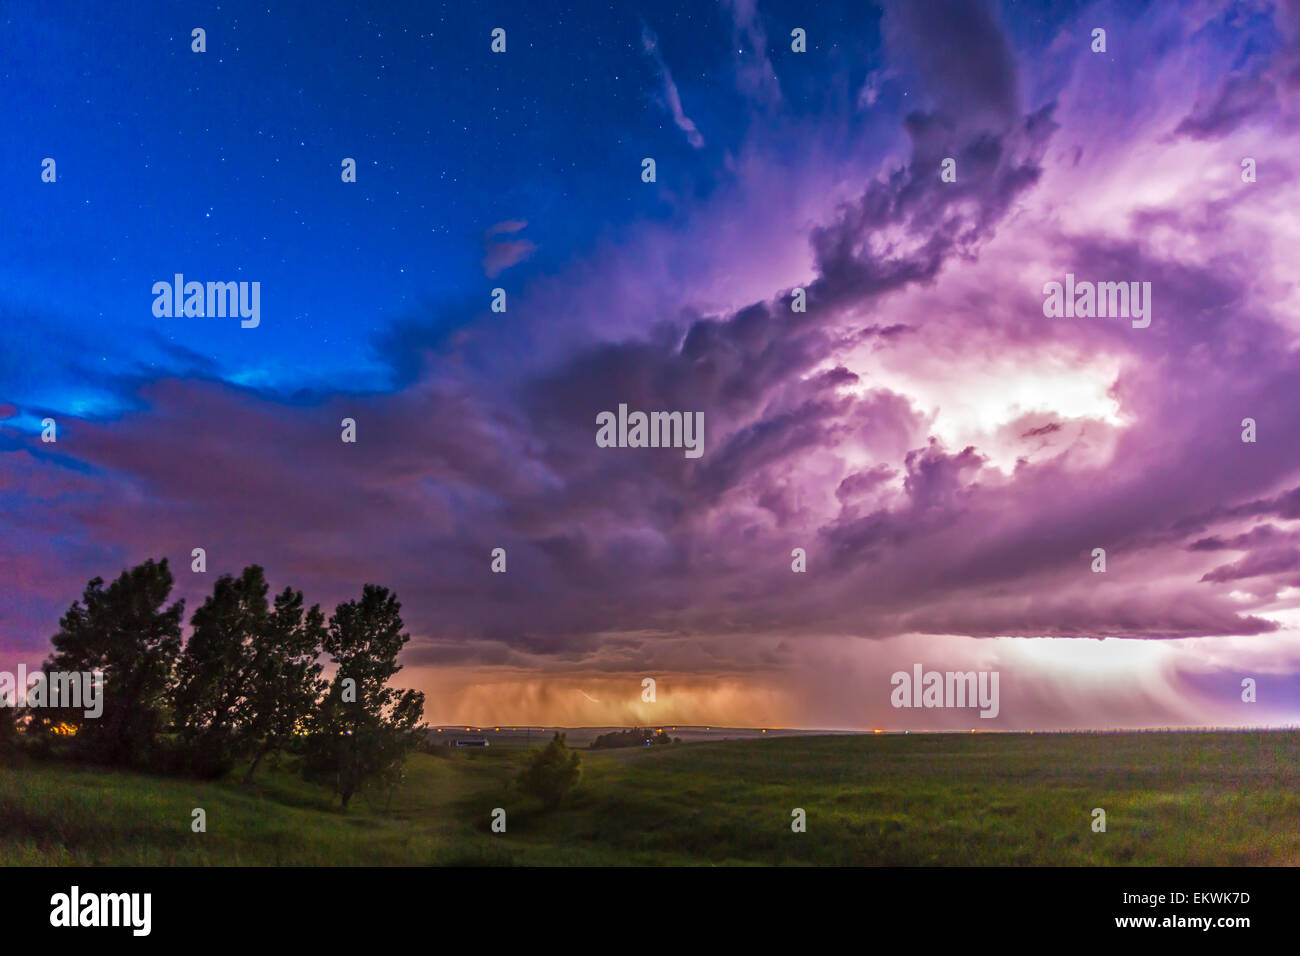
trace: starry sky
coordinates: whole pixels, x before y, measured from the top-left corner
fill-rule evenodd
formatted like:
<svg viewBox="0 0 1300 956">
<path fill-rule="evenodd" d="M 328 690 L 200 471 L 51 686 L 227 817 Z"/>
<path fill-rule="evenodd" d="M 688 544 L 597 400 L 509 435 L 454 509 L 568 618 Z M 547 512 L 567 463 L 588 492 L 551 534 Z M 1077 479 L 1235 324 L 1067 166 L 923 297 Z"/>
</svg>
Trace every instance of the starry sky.
<svg viewBox="0 0 1300 956">
<path fill-rule="evenodd" d="M 40 663 L 62 612 L 91 577 L 166 555 L 191 611 L 218 576 L 254 563 L 329 609 L 373 581 L 397 591 L 412 638 L 398 683 L 427 691 L 426 717 L 435 722 L 593 724 L 645 722 L 886 729 L 1282 725 L 1300 723 L 1300 269 L 1300 3 L 763 2 L 619 3 L 223 3 L 96 5 L 20 2 L 0 6 L 0 198 L 0 667 Z M 1000 717 L 891 708 L 889 674 L 913 666 L 1001 673 Z M 596 414 L 622 405 L 705 413 L 705 453 L 595 446 Z M 1065 277 L 1152 283 L 1151 327 L 1108 318 L 1045 318 L 1042 287 Z M 154 282 L 259 281 L 261 320 L 153 315 Z M 190 572 L 192 548 L 207 550 L 207 574 Z M 491 549 L 507 550 L 508 572 L 490 572 Z M 791 549 L 806 549 L 807 573 L 791 571 Z M 657 678 L 657 701 L 641 701 L 643 677 Z M 357 443 L 339 440 L 345 417 L 357 421 Z M 1242 678 L 1257 681 L 1258 701 L 1241 701 Z M 40 440 L 44 418 L 57 421 L 57 443 Z"/>
</svg>

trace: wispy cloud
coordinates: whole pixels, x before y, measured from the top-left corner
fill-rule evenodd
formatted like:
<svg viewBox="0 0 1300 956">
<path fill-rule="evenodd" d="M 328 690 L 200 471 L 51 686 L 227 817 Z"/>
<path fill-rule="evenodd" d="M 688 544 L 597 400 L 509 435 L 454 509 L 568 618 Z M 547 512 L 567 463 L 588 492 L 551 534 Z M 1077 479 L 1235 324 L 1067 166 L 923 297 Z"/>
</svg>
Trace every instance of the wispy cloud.
<svg viewBox="0 0 1300 956">
<path fill-rule="evenodd" d="M 731 15 L 733 23 L 733 45 L 736 51 L 738 83 L 742 92 L 755 101 L 766 106 L 775 106 L 783 100 L 780 85 L 767 51 L 767 36 L 757 9 L 756 0 L 723 0 L 723 5 Z"/>
<path fill-rule="evenodd" d="M 496 240 L 495 237 L 514 234 L 523 230 L 528 224 L 526 220 L 507 220 L 495 224 L 485 231 L 484 237 L 487 245 L 482 264 L 487 277 L 494 278 L 507 269 L 525 260 L 536 251 L 536 245 L 527 239 Z"/>
<path fill-rule="evenodd" d="M 684 112 L 677 87 L 659 49 L 658 39 L 652 30 L 643 23 L 641 39 L 644 52 L 651 57 L 655 64 L 663 85 L 663 101 L 675 124 L 682 130 L 691 146 L 697 149 L 703 148 L 705 141 L 695 124 Z"/>
</svg>

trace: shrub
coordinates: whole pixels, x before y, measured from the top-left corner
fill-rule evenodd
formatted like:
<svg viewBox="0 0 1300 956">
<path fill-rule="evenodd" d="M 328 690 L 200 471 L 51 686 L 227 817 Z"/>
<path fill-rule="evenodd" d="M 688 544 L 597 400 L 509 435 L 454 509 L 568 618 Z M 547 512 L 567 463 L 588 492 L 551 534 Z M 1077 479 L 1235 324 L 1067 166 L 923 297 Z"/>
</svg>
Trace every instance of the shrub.
<svg viewBox="0 0 1300 956">
<path fill-rule="evenodd" d="M 545 808 L 549 810 L 557 808 L 567 793 L 577 785 L 581 775 L 581 758 L 578 753 L 569 750 L 563 733 L 557 732 L 552 740 L 534 756 L 529 765 L 518 778 L 518 784 L 523 792 L 540 800 Z"/>
</svg>

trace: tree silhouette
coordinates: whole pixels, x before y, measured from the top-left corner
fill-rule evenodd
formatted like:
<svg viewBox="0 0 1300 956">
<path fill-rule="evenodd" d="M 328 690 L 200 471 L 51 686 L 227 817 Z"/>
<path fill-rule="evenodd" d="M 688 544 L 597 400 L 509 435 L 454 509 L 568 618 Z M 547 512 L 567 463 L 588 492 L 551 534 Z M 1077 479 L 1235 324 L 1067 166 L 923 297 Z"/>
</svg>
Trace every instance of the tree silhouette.
<svg viewBox="0 0 1300 956">
<path fill-rule="evenodd" d="M 192 768 L 203 775 L 217 775 L 228 770 L 239 748 L 240 724 L 245 717 L 252 663 L 260 637 L 266 631 L 268 615 L 267 586 L 260 566 L 248 566 L 237 579 L 225 574 L 215 581 L 213 592 L 191 617 L 192 632 L 178 663 L 178 680 L 174 697 L 175 720 L 192 762 Z"/>
<path fill-rule="evenodd" d="M 83 672 L 102 671 L 104 708 L 100 719 L 84 718 L 80 711 L 67 710 L 63 718 L 78 725 L 77 747 L 84 755 L 112 764 L 132 764 L 147 761 L 163 723 L 174 665 L 180 650 L 183 601 L 164 608 L 174 582 L 165 558 L 156 563 L 151 559 L 123 573 L 105 589 L 99 576 L 89 581 L 80 601 L 75 601 L 60 621 L 60 630 L 50 639 L 55 651 L 45 665 L 47 670 Z"/>
<path fill-rule="evenodd" d="M 5 701 L 0 701 L 0 762 L 6 762 L 17 753 L 17 743 L 16 708 L 8 706 Z"/>
<path fill-rule="evenodd" d="M 325 684 L 320 678 L 322 667 L 317 661 L 325 629 L 324 617 L 318 604 L 304 610 L 302 592 L 286 588 L 277 598 L 250 666 L 248 697 L 248 716 L 242 731 L 255 748 L 253 759 L 243 781 L 250 782 L 262 760 L 279 749 L 298 731 L 303 729 Z"/>
<path fill-rule="evenodd" d="M 318 679 L 322 667 L 316 662 L 325 625 L 318 605 L 304 612 L 302 594 L 288 588 L 275 598 L 274 610 L 267 605 L 268 586 L 260 566 L 247 566 L 238 579 L 224 575 L 215 584 L 213 593 L 193 615 L 191 636 L 179 661 L 174 715 L 190 762 L 190 769 L 204 775 L 224 774 L 238 756 L 254 755 L 244 779 L 249 783 L 264 757 L 279 748 L 309 714 L 323 686 Z"/>
<path fill-rule="evenodd" d="M 389 781 L 399 769 L 403 756 L 416 744 L 418 726 L 423 710 L 424 694 L 411 690 L 399 691 L 388 687 L 386 682 L 402 668 L 395 660 L 410 636 L 403 632 L 399 601 L 385 588 L 367 584 L 360 600 L 340 604 L 331 618 L 321 645 L 338 669 L 316 714 L 304 771 L 310 776 L 331 781 L 346 810 L 352 796 L 371 781 Z"/>
<path fill-rule="evenodd" d="M 302 592 L 287 588 L 270 603 L 263 568 L 250 564 L 238 577 L 223 575 L 191 619 L 192 635 L 181 651 L 182 602 L 166 605 L 173 581 L 166 559 L 149 561 L 123 572 L 108 588 L 97 576 L 62 618 L 45 671 L 102 672 L 102 718 L 86 718 L 82 707 L 27 707 L 20 716 L 7 707 L 0 714 L 0 752 L 21 749 L 35 755 L 52 752 L 53 733 L 63 721 L 75 725 L 74 750 L 108 763 L 181 770 L 206 776 L 223 775 L 240 757 L 252 757 L 243 781 L 250 782 L 263 759 L 305 732 L 303 774 L 332 784 L 346 808 L 354 794 L 373 784 L 396 785 L 406 755 L 422 736 L 423 693 L 389 688 L 386 683 L 401 669 L 396 658 L 410 637 L 403 630 L 399 602 L 387 589 L 366 584 L 360 600 L 339 604 L 327 625 L 318 604 L 305 609 Z M 338 668 L 331 683 L 320 680 L 322 648 Z M 168 720 L 178 730 L 179 746 L 158 747 Z M 18 735 L 15 718 L 27 720 L 26 733 Z"/>
</svg>

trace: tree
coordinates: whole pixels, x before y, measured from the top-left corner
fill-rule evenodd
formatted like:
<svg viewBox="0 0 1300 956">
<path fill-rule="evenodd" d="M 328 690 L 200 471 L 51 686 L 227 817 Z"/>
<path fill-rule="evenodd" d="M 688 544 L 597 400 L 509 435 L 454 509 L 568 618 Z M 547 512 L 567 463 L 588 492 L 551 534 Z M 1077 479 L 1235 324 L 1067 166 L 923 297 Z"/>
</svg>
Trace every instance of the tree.
<svg viewBox="0 0 1300 956">
<path fill-rule="evenodd" d="M 309 776 L 331 780 L 345 810 L 354 794 L 372 782 L 392 782 L 409 750 L 414 747 L 422 731 L 418 725 L 423 711 L 424 694 L 413 690 L 397 691 L 386 684 L 402 668 L 395 660 L 410 636 L 403 632 L 399 601 L 384 587 L 365 584 L 361 600 L 339 604 L 321 643 L 337 670 L 315 716 L 304 772 Z"/>
<path fill-rule="evenodd" d="M 174 699 L 174 717 L 190 762 L 190 769 L 211 777 L 228 771 L 241 745 L 241 723 L 246 721 L 252 668 L 261 637 L 268 629 L 267 583 L 259 566 L 246 567 L 238 579 L 226 574 L 216 580 L 213 592 L 191 617 L 192 632 L 179 662 Z"/>
<path fill-rule="evenodd" d="M 324 617 L 318 604 L 304 611 L 302 592 L 286 588 L 276 599 L 250 667 L 248 699 L 249 711 L 243 730 L 245 737 L 255 747 L 253 759 L 244 778 L 245 783 L 250 782 L 261 761 L 268 755 L 279 750 L 292 735 L 302 729 L 325 685 L 319 678 L 323 667 L 317 661 L 325 630 Z"/>
<path fill-rule="evenodd" d="M 131 764 L 147 760 L 163 724 L 172 670 L 180 650 L 183 601 L 164 608 L 174 582 L 165 558 L 157 562 L 151 559 L 121 574 L 106 590 L 100 577 L 90 580 L 80 601 L 75 601 L 60 621 L 60 631 L 51 639 L 55 651 L 45 665 L 48 671 L 103 672 L 103 712 L 99 719 L 85 718 L 80 711 L 68 711 L 66 719 L 77 725 L 77 749 L 110 764 Z"/>
<path fill-rule="evenodd" d="M 325 623 L 318 605 L 304 611 L 302 594 L 288 588 L 276 597 L 273 610 L 267 603 L 268 588 L 261 566 L 247 566 L 238 579 L 226 575 L 217 580 L 213 593 L 192 617 L 193 632 L 180 661 L 175 700 L 176 719 L 192 770 L 211 776 L 227 771 L 236 758 L 252 754 L 253 758 L 243 780 L 249 783 L 261 762 L 302 725 L 324 687 L 318 679 L 322 667 L 316 661 Z"/>
<path fill-rule="evenodd" d="M 16 755 L 18 747 L 16 716 L 16 707 L 7 706 L 5 701 L 0 700 L 0 763 L 6 762 Z"/>
<path fill-rule="evenodd" d="M 581 755 L 568 749 L 564 732 L 556 732 L 553 739 L 535 755 L 528 766 L 520 775 L 517 782 L 523 792 L 540 800 L 546 809 L 552 810 L 558 807 L 567 793 L 576 786 L 581 776 Z"/>
</svg>

